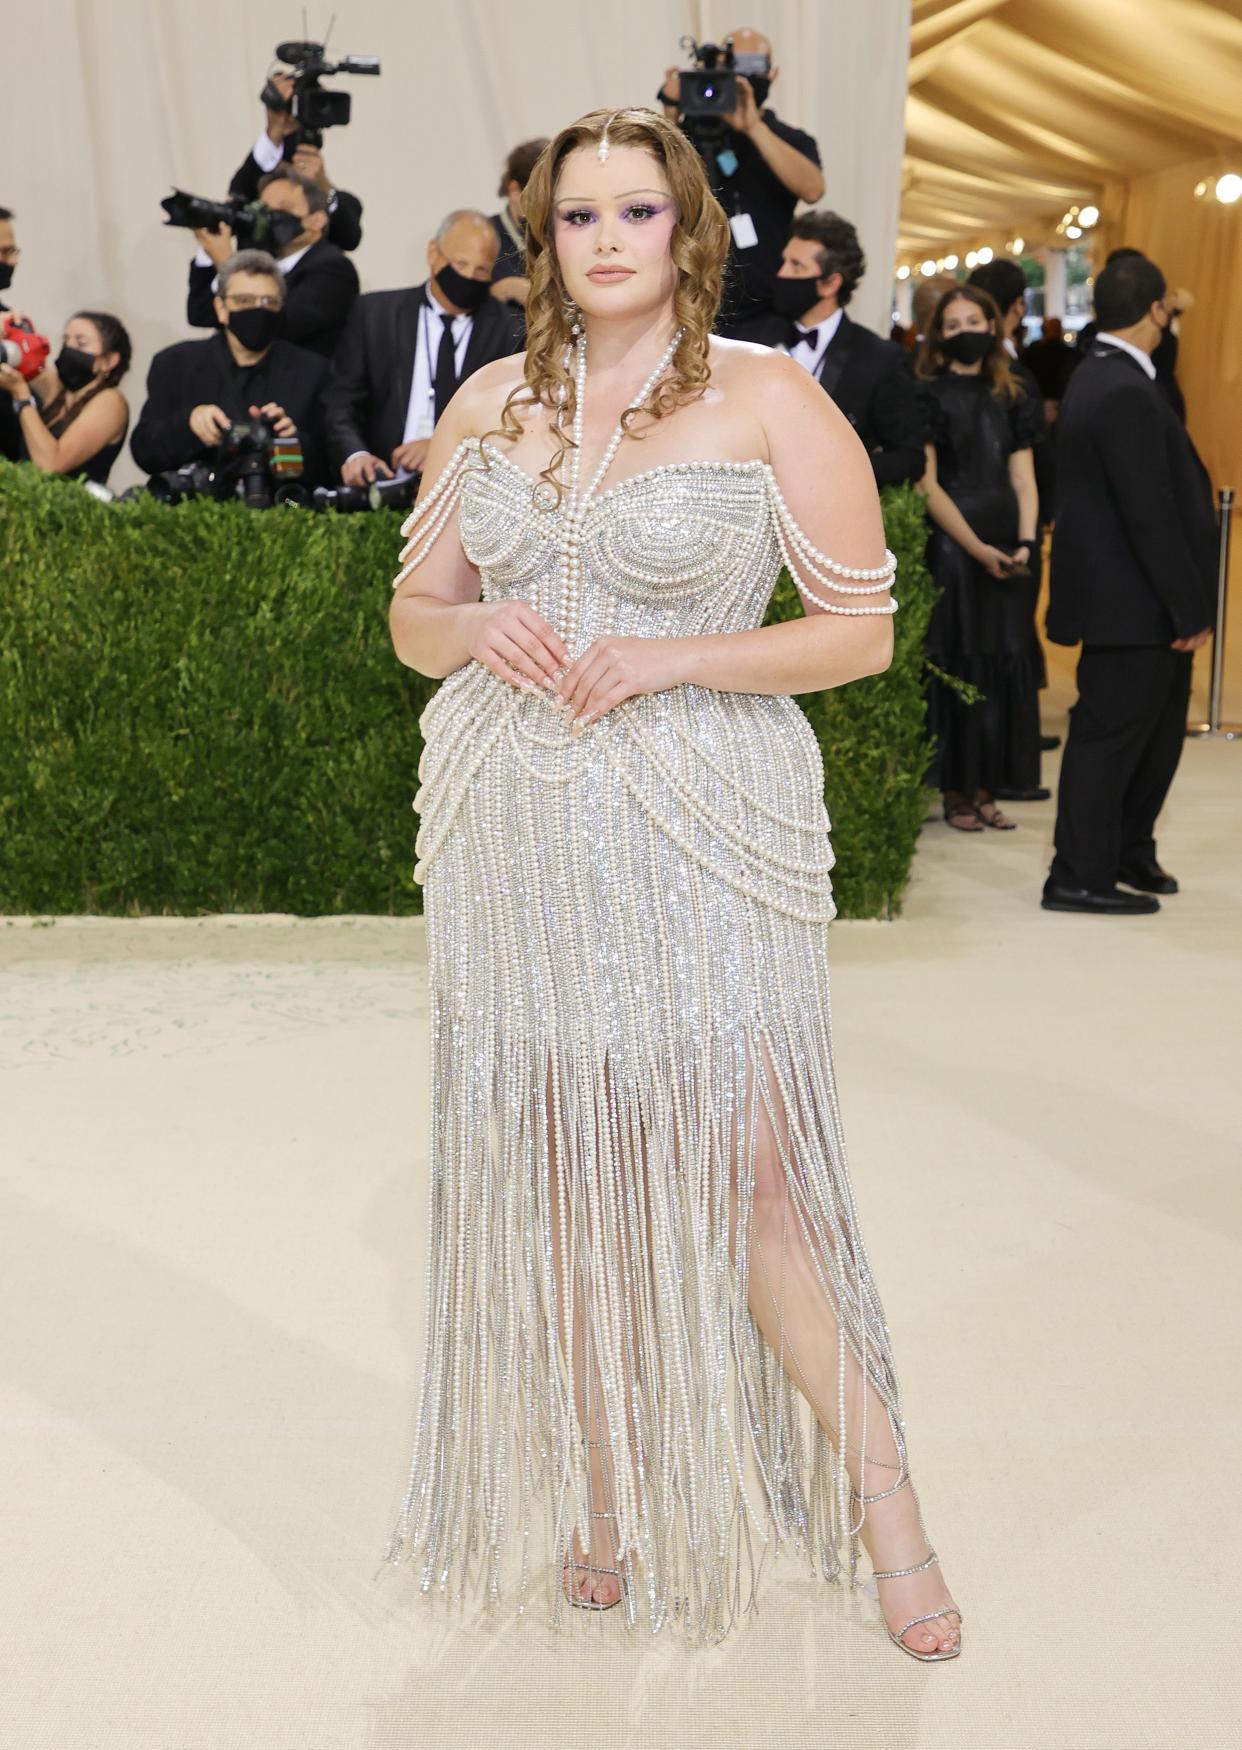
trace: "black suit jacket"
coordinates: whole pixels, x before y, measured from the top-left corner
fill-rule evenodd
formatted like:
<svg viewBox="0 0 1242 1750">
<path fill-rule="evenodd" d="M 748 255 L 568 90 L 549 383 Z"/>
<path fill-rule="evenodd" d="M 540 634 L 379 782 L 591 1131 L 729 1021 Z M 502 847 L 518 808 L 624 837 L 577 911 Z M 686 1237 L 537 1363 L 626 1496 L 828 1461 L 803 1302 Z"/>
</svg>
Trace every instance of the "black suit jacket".
<svg viewBox="0 0 1242 1750">
<path fill-rule="evenodd" d="M 327 240 L 343 251 L 352 251 L 358 247 L 362 236 L 362 203 L 354 194 L 338 188 L 334 190 L 334 204 L 330 207 Z M 232 178 L 229 187 L 230 195 L 240 195 L 249 202 L 258 198 L 260 181 L 264 173 L 251 151 Z M 282 142 L 282 161 L 291 160 L 300 136 L 295 132 Z"/>
<path fill-rule="evenodd" d="M 825 390 L 851 422 L 870 455 L 878 486 L 918 480 L 924 472 L 926 429 L 917 401 L 911 358 L 907 350 L 853 322 L 843 310 L 838 328 L 822 357 L 816 376 Z M 739 337 L 771 346 L 784 343 L 789 324 L 781 318 L 764 315 L 743 326 Z"/>
<path fill-rule="evenodd" d="M 1215 586 L 1215 520 L 1210 482 L 1197 452 L 1157 383 L 1149 379 L 1139 363 L 1116 347 L 1097 342 L 1074 373 L 1063 397 L 1058 422 L 1058 477 L 1047 630 L 1054 643 L 1118 646 L 1163 645 L 1200 631 L 1213 621 Z"/>
<path fill-rule="evenodd" d="M 332 243 L 322 241 L 312 245 L 285 277 L 284 338 L 298 347 L 308 349 L 330 359 L 345 322 L 360 292 L 356 269 L 343 252 Z M 217 327 L 211 287 L 217 270 L 213 265 L 200 266 L 190 263 L 186 318 L 192 327 Z"/>
<path fill-rule="evenodd" d="M 355 451 L 368 450 L 386 460 L 403 439 L 418 339 L 419 310 L 427 294 L 425 282 L 417 287 L 364 294 L 355 304 L 336 351 L 326 393 L 326 423 L 330 463 L 337 471 Z M 463 362 L 463 380 L 488 362 L 520 351 L 523 325 L 520 312 L 490 297 L 475 315 Z"/>
<path fill-rule="evenodd" d="M 23 458 L 24 447 L 20 424 L 20 416 L 13 407 L 12 397 L 0 392 L 0 456 L 11 461 L 17 461 Z M 8 310 L 9 306 L 0 301 L 0 313 Z"/>
<path fill-rule="evenodd" d="M 278 338 L 257 365 L 245 370 L 235 364 L 222 331 L 208 339 L 179 342 L 163 349 L 152 358 L 147 383 L 147 398 L 131 439 L 131 452 L 136 463 L 148 475 L 178 468 L 212 454 L 189 427 L 189 415 L 197 404 L 217 404 L 236 421 L 248 420 L 250 403 L 261 405 L 274 400 L 292 418 L 303 440 L 306 478 L 310 485 L 324 483 L 321 395 L 329 366 L 320 356 Z"/>
</svg>

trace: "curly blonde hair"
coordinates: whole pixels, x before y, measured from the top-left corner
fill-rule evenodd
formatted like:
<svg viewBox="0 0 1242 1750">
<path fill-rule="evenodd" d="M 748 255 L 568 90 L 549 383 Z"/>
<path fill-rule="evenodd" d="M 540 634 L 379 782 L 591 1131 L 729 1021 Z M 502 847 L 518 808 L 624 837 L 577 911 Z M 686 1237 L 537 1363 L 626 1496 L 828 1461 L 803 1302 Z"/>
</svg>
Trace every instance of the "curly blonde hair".
<svg viewBox="0 0 1242 1750">
<path fill-rule="evenodd" d="M 576 383 L 563 362 L 575 313 L 565 289 L 552 240 L 553 202 L 562 162 L 576 148 L 598 144 L 607 129 L 610 146 L 631 146 L 650 152 L 665 170 L 678 213 L 669 251 L 679 274 L 672 305 L 676 324 L 684 330 L 669 371 L 645 408 L 628 409 L 621 422 L 628 436 L 630 422 L 642 410 L 659 419 L 703 395 L 711 375 L 708 362 L 710 335 L 719 306 L 730 235 L 726 215 L 711 191 L 700 156 L 679 129 L 651 110 L 627 108 L 593 110 L 561 130 L 542 151 L 525 186 L 522 204 L 526 228 L 525 274 L 531 285 L 526 309 L 527 335 L 523 383 L 513 388 L 502 409 L 499 426 L 483 435 L 519 439 L 523 432 L 514 408 L 540 404 L 563 411 L 554 428 L 558 449 L 539 477 L 553 488 L 558 506 L 564 489 L 557 473 L 572 442 L 568 429 L 576 410 Z"/>
</svg>

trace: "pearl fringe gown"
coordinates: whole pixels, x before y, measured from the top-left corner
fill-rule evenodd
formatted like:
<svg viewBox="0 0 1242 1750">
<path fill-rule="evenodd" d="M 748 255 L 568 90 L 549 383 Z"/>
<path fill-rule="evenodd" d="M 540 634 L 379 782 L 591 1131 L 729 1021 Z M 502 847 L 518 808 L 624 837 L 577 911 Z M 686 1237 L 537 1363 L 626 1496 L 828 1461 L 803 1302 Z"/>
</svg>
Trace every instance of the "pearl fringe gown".
<svg viewBox="0 0 1242 1750">
<path fill-rule="evenodd" d="M 788 1191 L 789 1246 L 800 1242 L 828 1308 L 824 1344 L 837 1349 L 832 1424 L 871 1455 L 876 1423 L 845 1427 L 846 1347 L 881 1401 L 902 1463 L 906 1448 L 889 1336 L 854 1209 L 832 1063 L 826 928 L 834 913 L 823 765 L 816 738 L 794 699 L 683 685 L 626 700 L 574 736 L 540 690 L 518 690 L 472 659 L 445 679 L 423 711 L 416 879 L 423 885 L 430 982 L 430 1178 L 422 1372 L 412 1463 L 385 1559 L 412 1561 L 424 1592 L 527 1611 L 542 1598 L 550 1624 L 610 1620 L 569 1605 L 561 1580 L 575 1526 L 585 1553 L 593 1525 L 605 1525 L 627 1577 L 616 1619 L 653 1632 L 670 1623 L 693 1641 L 719 1641 L 752 1603 L 766 1552 L 784 1544 L 810 1572 L 852 1584 L 859 1548 L 846 1470 L 747 1309 L 751 1268 L 783 1283 L 784 1250 L 759 1258 L 750 1243 L 757 1137 L 765 1115 Z M 600 635 L 679 636 L 760 627 L 783 561 L 809 596 L 808 578 L 865 600 L 876 596 L 813 547 L 790 515 L 770 465 L 759 460 L 664 463 L 588 499 L 577 525 L 574 658 Z M 488 599 L 521 598 L 560 624 L 564 507 L 545 507 L 530 475 L 490 443 L 467 439 L 404 526 L 403 579 L 441 538 L 459 539 Z M 612 1520 L 593 1520 L 587 1437 L 597 1441 Z M 897 1480 L 868 1466 L 863 1492 Z M 737 1263 L 728 1250 L 733 1202 Z"/>
</svg>

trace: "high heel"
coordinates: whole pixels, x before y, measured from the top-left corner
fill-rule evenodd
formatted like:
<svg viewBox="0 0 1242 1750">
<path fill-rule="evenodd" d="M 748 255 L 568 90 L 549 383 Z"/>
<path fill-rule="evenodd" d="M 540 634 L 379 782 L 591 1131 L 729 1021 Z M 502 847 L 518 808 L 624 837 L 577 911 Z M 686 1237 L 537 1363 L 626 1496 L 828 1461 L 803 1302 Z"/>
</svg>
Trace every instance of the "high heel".
<svg viewBox="0 0 1242 1750">
<path fill-rule="evenodd" d="M 606 1566 L 589 1560 L 589 1548 L 587 1561 L 579 1560 L 571 1554 L 566 1563 L 566 1569 L 573 1569 L 586 1572 L 592 1576 L 611 1575 L 619 1579 L 619 1597 L 606 1602 L 584 1597 L 563 1585 L 569 1603 L 578 1608 L 602 1611 L 610 1609 L 619 1603 L 625 1602 L 627 1621 L 633 1622 L 635 1615 L 630 1578 L 626 1570 L 619 1566 Z M 615 1513 L 610 1509 L 598 1510 L 591 1508 L 590 1518 L 616 1519 Z M 588 1439 L 585 1443 L 588 1447 L 599 1447 L 601 1442 Z"/>
<path fill-rule="evenodd" d="M 938 1609 L 910 1619 L 897 1632 L 885 1625 L 889 1639 L 903 1651 L 921 1662 L 940 1662 L 960 1656 L 962 1614 L 952 1599 Z M 958 1616 L 958 1629 L 955 1643 L 951 1648 L 930 1652 L 921 1652 L 909 1646 L 902 1637 L 913 1627 L 949 1614 Z M 902 1578 L 916 1574 L 939 1562 L 939 1558 L 929 1542 L 929 1554 L 919 1564 L 899 1570 L 872 1570 L 872 1577 L 877 1580 Z M 871 1495 L 861 1495 L 851 1482 L 851 1517 L 853 1502 L 860 1502 L 866 1504 L 889 1497 L 905 1486 L 913 1486 L 908 1472 L 890 1488 Z"/>
</svg>

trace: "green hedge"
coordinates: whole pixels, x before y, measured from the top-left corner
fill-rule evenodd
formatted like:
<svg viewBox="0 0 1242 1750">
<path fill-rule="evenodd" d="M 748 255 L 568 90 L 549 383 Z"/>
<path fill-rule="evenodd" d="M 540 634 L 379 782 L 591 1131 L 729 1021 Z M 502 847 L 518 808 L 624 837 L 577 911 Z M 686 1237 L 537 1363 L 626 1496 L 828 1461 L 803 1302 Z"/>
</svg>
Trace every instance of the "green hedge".
<svg viewBox="0 0 1242 1750">
<path fill-rule="evenodd" d="M 125 915 L 284 911 L 302 915 L 418 912 L 422 897 L 412 878 L 420 714 L 434 684 L 398 664 L 386 621 L 399 538 L 399 514 L 252 513 L 237 504 L 100 503 L 75 484 L 0 462 L 0 748 L 0 913 Z M 927 749 L 921 664 L 932 587 L 921 563 L 924 534 L 920 500 L 905 490 L 885 495 L 889 541 L 900 561 L 897 656 L 887 674 L 802 700 L 823 746 L 838 863 L 834 881 L 842 915 L 887 916 L 898 910 L 923 812 Z M 774 619 L 801 611 L 787 578 L 771 604 Z"/>
</svg>

